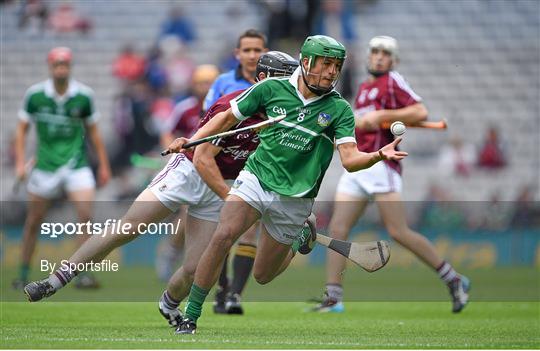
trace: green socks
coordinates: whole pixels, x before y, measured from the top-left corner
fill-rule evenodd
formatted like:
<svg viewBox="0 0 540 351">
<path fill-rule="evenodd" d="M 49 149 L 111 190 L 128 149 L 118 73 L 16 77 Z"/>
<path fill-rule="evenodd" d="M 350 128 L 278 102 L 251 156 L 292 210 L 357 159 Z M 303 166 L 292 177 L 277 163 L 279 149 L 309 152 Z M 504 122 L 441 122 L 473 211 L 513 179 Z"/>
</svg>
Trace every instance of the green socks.
<svg viewBox="0 0 540 351">
<path fill-rule="evenodd" d="M 208 295 L 209 291 L 201 288 L 194 284 L 193 284 L 191 288 L 185 310 L 185 316 L 194 322 L 200 317 L 202 310 L 202 306 L 207 295 Z"/>
</svg>

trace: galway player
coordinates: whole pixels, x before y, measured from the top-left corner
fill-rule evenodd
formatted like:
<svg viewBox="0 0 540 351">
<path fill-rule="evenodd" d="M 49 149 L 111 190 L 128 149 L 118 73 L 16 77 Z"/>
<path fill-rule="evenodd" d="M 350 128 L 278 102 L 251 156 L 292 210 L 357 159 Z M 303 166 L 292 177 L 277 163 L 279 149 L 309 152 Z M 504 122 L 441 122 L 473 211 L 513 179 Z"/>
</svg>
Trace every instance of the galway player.
<svg viewBox="0 0 540 351">
<path fill-rule="evenodd" d="M 95 179 L 88 164 L 85 146 L 85 134 L 95 148 L 99 163 L 98 174 L 98 183 L 103 186 L 109 181 L 111 173 L 106 151 L 97 127 L 98 113 L 94 107 L 93 92 L 89 87 L 69 77 L 71 73 L 72 51 L 66 47 L 56 47 L 49 51 L 47 59 L 51 78 L 28 89 L 25 96 L 23 106 L 19 113 L 19 121 L 16 132 L 16 176 L 20 181 L 26 177 L 25 160 L 25 151 L 26 135 L 31 125 L 35 126 L 38 143 L 35 165 L 29 176 L 28 185 L 28 213 L 23 230 L 22 251 L 22 260 L 19 278 L 12 285 L 20 290 L 28 281 L 31 259 L 35 248 L 39 227 L 45 216 L 52 200 L 66 191 L 68 199 L 73 201 L 80 223 L 89 222 L 92 210 L 91 206 L 95 192 Z M 95 288 L 99 285 L 92 275 L 87 274 L 80 277 L 76 286 L 82 288 Z M 83 234 L 79 239 L 81 244 L 89 237 Z"/>
<path fill-rule="evenodd" d="M 382 220 L 391 237 L 413 253 L 425 263 L 434 269 L 442 280 L 448 285 L 453 302 L 453 312 L 460 312 L 468 301 L 469 280 L 455 271 L 452 266 L 438 255 L 434 247 L 425 237 L 409 228 L 406 222 L 406 217 L 400 195 L 402 186 L 401 166 L 398 160 L 386 160 L 368 169 L 352 173 L 346 173 L 340 178 L 335 199 L 335 206 L 329 229 L 332 238 L 344 240 L 367 206 L 369 199 L 374 199 L 378 206 Z M 380 129 L 379 125 L 384 122 L 402 121 L 406 124 L 412 124 L 426 119 L 428 113 L 420 98 L 410 87 L 401 75 L 393 69 L 398 61 L 398 45 L 394 38 L 386 36 L 378 36 L 370 39 L 368 65 L 369 79 L 361 84 L 355 102 L 355 111 L 357 119 L 356 139 L 359 151 L 370 152 L 393 140 L 390 130 Z M 327 279 L 325 299 L 313 310 L 323 312 L 342 312 L 344 308 L 342 301 L 343 292 L 342 283 L 342 274 L 346 266 L 345 260 L 340 256 L 328 250 L 327 257 Z"/>
<path fill-rule="evenodd" d="M 171 158 L 168 164 L 154 179 L 147 189 L 140 194 L 122 219 L 122 223 L 130 223 L 132 228 L 139 228 L 140 223 L 148 224 L 161 221 L 176 210 L 183 204 L 189 205 L 187 218 L 185 248 L 186 254 L 183 265 L 171 278 L 167 290 L 160 301 L 160 310 L 173 326 L 182 317 L 174 304 L 188 293 L 199 258 L 217 225 L 220 208 L 224 202 L 219 198 L 225 196 L 232 181 L 243 167 L 247 157 L 258 146 L 259 138 L 254 132 L 241 134 L 197 147 L 194 153 L 180 154 Z M 109 232 L 104 235 L 95 235 L 73 254 L 68 261 L 73 264 L 100 261 L 114 249 L 136 238 L 141 233 L 135 232 L 128 235 Z M 61 269 L 57 270 L 46 279 L 28 284 L 24 289 L 29 301 L 38 301 L 53 294 L 72 280 L 79 273 L 70 269 L 70 265 L 64 265 Z M 283 53 L 274 52 L 266 55 L 274 58 L 272 67 L 262 66 L 259 76 L 262 80 L 268 75 L 286 75 L 293 71 L 298 63 L 282 58 L 289 56 Z M 203 123 L 207 123 L 214 114 L 229 107 L 229 100 L 233 97 L 225 97 L 208 111 Z M 260 115 L 240 123 L 236 127 L 244 127 L 261 121 Z"/>
<path fill-rule="evenodd" d="M 190 137 L 195 133 L 200 123 L 203 116 L 202 108 L 204 99 L 208 92 L 210 87 L 219 74 L 219 70 L 215 65 L 204 64 L 196 67 L 191 79 L 191 94 L 187 97 L 176 104 L 169 117 L 164 124 L 160 138 L 161 145 L 165 148 L 177 137 L 183 136 Z M 177 233 L 166 238 L 160 245 L 156 259 L 156 271 L 160 279 L 168 281 L 174 272 L 181 260 L 184 239 L 185 219 L 187 208 L 185 205 L 180 207 L 178 216 L 181 220 Z"/>
<path fill-rule="evenodd" d="M 253 85 L 257 81 L 256 72 L 259 59 L 263 53 L 267 52 L 265 35 L 259 31 L 250 28 L 239 36 L 234 54 L 239 62 L 236 68 L 219 76 L 212 85 L 205 99 L 203 109 L 206 110 L 216 102 L 220 97 L 239 90 L 246 89 Z M 232 284 L 229 284 L 229 279 L 227 275 L 228 268 L 227 259 L 224 263 L 217 287 L 213 309 L 215 313 L 230 313 L 241 314 L 243 311 L 233 292 L 228 290 L 233 286 L 239 286 L 248 279 L 252 269 L 256 248 L 256 225 L 245 232 L 239 240 L 235 254 L 232 261 L 233 271 Z"/>
<path fill-rule="evenodd" d="M 237 178 L 222 209 L 217 229 L 199 261 L 185 311 L 185 317 L 176 332 L 180 334 L 193 334 L 196 330 L 196 323 L 201 314 L 204 300 L 217 279 L 221 268 L 229 249 L 242 233 L 260 219 L 262 224 L 254 266 L 254 277 L 261 285 L 270 282 L 286 268 L 297 251 L 307 255 L 314 245 L 315 232 L 301 230 L 312 210 L 314 199 L 333 155 L 334 145 L 338 148 L 343 166 L 350 172 L 369 167 L 384 159 L 400 160 L 408 154 L 394 150 L 401 138 L 375 152 L 365 153 L 357 150 L 354 135 L 355 120 L 351 107 L 334 89 L 346 56 L 346 51 L 343 45 L 331 37 L 318 35 L 308 37 L 301 48 L 300 65 L 290 78 L 274 78 L 259 82 L 231 101 L 231 108 L 215 117 L 192 137 L 196 139 L 227 130 L 257 112 L 264 112 L 268 117 L 287 116 L 284 120 L 260 132 L 261 143 L 248 160 L 244 169 Z M 179 152 L 188 139 L 178 138 L 168 149 L 173 152 Z"/>
</svg>

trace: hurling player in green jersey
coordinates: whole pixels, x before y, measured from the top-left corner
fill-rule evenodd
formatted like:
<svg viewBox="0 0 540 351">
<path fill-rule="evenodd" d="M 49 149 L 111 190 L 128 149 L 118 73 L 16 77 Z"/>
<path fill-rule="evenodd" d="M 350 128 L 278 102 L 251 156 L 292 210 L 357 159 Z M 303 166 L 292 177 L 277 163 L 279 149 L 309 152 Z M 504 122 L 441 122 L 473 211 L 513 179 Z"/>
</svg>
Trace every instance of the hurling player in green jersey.
<svg viewBox="0 0 540 351">
<path fill-rule="evenodd" d="M 26 179 L 25 154 L 26 135 L 31 125 L 36 129 L 37 143 L 34 167 L 28 176 L 28 212 L 23 231 L 20 274 L 13 284 L 15 288 L 22 288 L 28 281 L 31 260 L 36 244 L 39 228 L 52 199 L 61 195 L 64 190 L 69 200 L 73 202 L 80 222 L 87 222 L 91 216 L 91 204 L 94 198 L 95 188 L 95 181 L 87 160 L 85 148 L 85 138 L 89 139 L 95 148 L 99 163 L 98 174 L 98 182 L 101 186 L 107 183 L 111 174 L 108 158 L 96 124 L 99 114 L 94 110 L 93 93 L 91 89 L 70 77 L 72 56 L 71 49 L 64 47 L 56 47 L 49 52 L 47 59 L 51 78 L 43 82 L 34 85 L 27 90 L 19 116 L 15 139 L 16 175 L 18 180 Z M 97 283 L 91 275 L 82 275 L 77 285 L 83 288 L 97 287 Z M 80 244 L 85 241 L 88 235 L 80 235 Z"/>
<path fill-rule="evenodd" d="M 329 36 L 308 36 L 301 49 L 300 66 L 290 78 L 271 78 L 256 84 L 231 101 L 231 108 L 216 117 L 202 128 L 193 136 L 193 140 L 224 131 L 257 112 L 263 112 L 269 117 L 287 116 L 284 120 L 260 132 L 260 145 L 250 157 L 244 169 L 237 178 L 221 211 L 220 222 L 209 245 L 200 259 L 186 307 L 185 319 L 177 329 L 178 334 L 193 334 L 207 294 L 216 281 L 228 250 L 243 232 L 260 218 L 262 225 L 254 266 L 254 277 L 261 285 L 270 282 L 286 268 L 297 251 L 307 255 L 314 245 L 314 231 L 305 230 L 304 224 L 311 213 L 313 202 L 333 154 L 334 146 L 338 149 L 342 164 L 347 171 L 352 172 L 369 167 L 384 159 L 401 160 L 408 154 L 394 149 L 402 138 L 397 139 L 375 152 L 367 153 L 358 151 L 354 135 L 355 121 L 351 107 L 334 89 L 339 77 L 346 55 L 345 46 Z M 178 138 L 170 145 L 169 151 L 179 152 L 188 139 Z"/>
</svg>

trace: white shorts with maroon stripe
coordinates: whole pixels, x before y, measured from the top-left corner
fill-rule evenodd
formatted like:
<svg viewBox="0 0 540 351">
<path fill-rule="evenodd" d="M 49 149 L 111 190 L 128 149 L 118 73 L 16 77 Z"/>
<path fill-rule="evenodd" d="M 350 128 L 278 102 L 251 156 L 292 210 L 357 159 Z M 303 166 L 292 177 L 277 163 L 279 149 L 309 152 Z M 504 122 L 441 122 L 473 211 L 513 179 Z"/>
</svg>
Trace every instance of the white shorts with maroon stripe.
<svg viewBox="0 0 540 351">
<path fill-rule="evenodd" d="M 379 162 L 370 168 L 351 173 L 345 172 L 340 179 L 337 188 L 337 192 L 346 194 L 362 198 L 368 198 L 376 194 L 383 193 L 396 192 L 400 193 L 402 190 L 402 182 L 401 175 L 395 170 L 389 166 L 384 162 Z"/>
<path fill-rule="evenodd" d="M 182 154 L 177 154 L 171 158 L 166 166 L 153 180 L 148 187 L 159 200 L 164 205 L 172 211 L 177 211 L 181 205 L 189 205 L 188 214 L 196 218 L 209 221 L 218 222 L 221 208 L 224 201 L 211 190 L 200 176 L 191 161 Z M 228 179 L 227 184 L 231 185 L 233 181 Z"/>
</svg>

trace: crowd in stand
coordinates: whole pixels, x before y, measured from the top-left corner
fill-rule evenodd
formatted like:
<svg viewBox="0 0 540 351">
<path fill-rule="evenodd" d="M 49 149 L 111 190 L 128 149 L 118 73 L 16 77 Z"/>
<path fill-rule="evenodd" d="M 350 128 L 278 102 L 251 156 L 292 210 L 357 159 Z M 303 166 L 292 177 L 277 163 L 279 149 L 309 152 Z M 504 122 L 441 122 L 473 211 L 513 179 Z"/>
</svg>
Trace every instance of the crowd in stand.
<svg viewBox="0 0 540 351">
<path fill-rule="evenodd" d="M 160 29 L 151 48 L 139 48 L 133 43 L 125 43 L 112 63 L 112 74 L 118 81 L 118 91 L 114 99 L 113 110 L 113 124 L 119 143 L 111 158 L 114 174 L 127 180 L 121 184 L 129 184 L 130 171 L 134 165 L 133 154 L 155 156 L 163 145 L 163 135 L 171 131 L 163 129 L 174 115 L 175 106 L 193 97 L 202 100 L 207 92 L 193 89 L 198 82 L 194 78 L 197 66 L 189 56 L 190 46 L 198 40 L 196 27 L 180 7 L 173 7 Z M 354 69 L 358 64 L 353 56 L 359 39 L 352 21 L 355 3 L 347 0 L 322 1 L 308 0 L 301 2 L 260 0 L 256 4 L 268 14 L 267 31 L 270 48 L 285 50 L 296 45 L 311 32 L 330 35 L 342 41 L 351 49 L 338 90 L 350 101 L 356 86 Z M 535 190 L 533 185 L 516 183 L 520 186 L 513 202 L 501 201 L 499 192 L 494 192 L 489 200 L 478 206 L 479 210 L 468 212 L 465 204 L 456 202 L 439 184 L 431 184 L 416 221 L 418 225 L 457 228 L 500 230 L 540 226 L 540 210 L 534 198 Z M 489 171 L 487 176 L 511 165 L 504 142 L 500 136 L 496 125 L 488 127 L 482 145 L 476 146 L 457 137 L 441 148 L 438 158 L 439 170 L 443 176 L 466 177 L 476 176 L 475 172 Z M 55 33 L 79 33 L 83 35 L 93 30 L 92 19 L 84 15 L 71 3 L 61 4 L 53 7 L 43 0 L 26 0 L 19 3 L 18 24 L 20 29 L 38 33 L 46 30 Z M 228 54 L 223 57 L 219 66 L 223 72 L 239 64 L 233 55 Z M 128 188 L 120 190 L 120 197 L 138 193 L 140 189 Z M 330 208 L 320 212 L 320 223 L 324 223 L 325 214 Z M 183 135 L 181 130 L 177 130 L 177 136 Z"/>
</svg>

